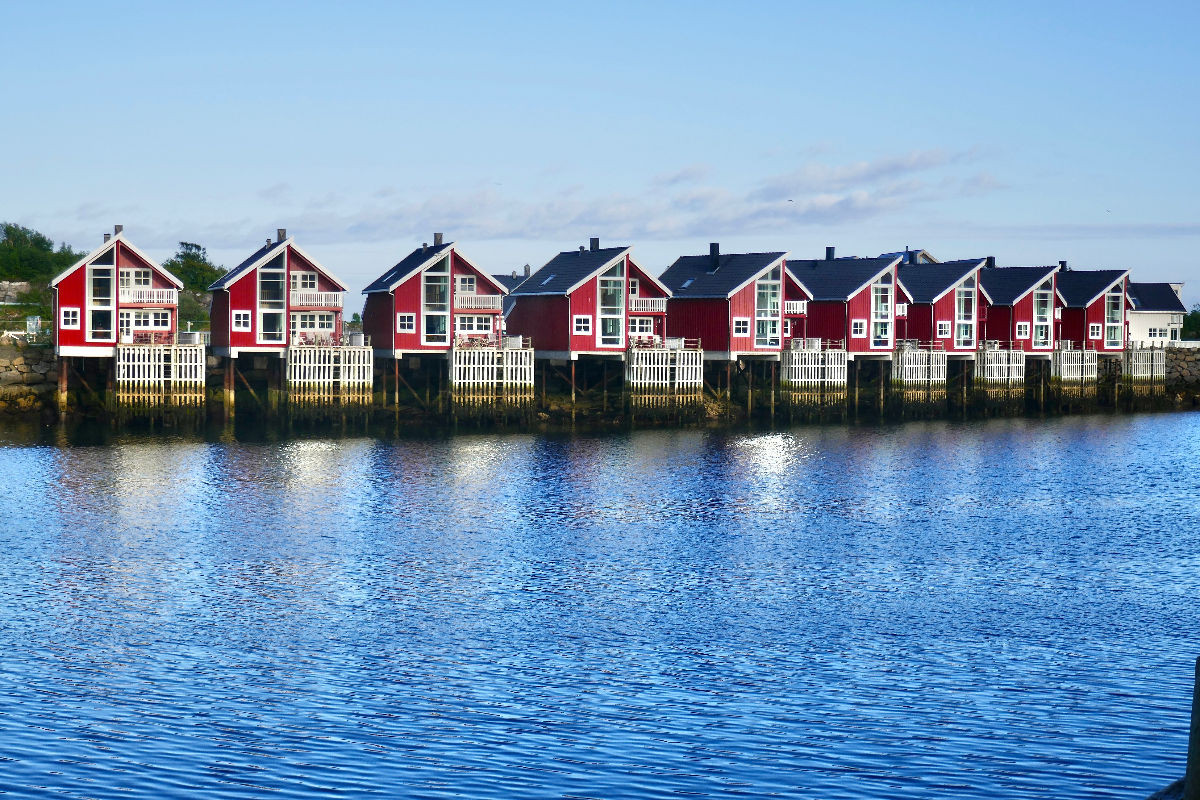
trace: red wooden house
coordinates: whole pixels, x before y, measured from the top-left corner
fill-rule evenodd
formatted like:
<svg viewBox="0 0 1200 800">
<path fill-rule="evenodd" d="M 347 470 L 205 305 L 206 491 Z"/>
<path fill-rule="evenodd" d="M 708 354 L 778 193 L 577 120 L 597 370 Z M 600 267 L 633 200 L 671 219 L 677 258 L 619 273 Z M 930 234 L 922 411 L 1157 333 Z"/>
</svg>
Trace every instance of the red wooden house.
<svg viewBox="0 0 1200 800">
<path fill-rule="evenodd" d="M 793 339 L 819 340 L 823 347 L 844 347 L 852 357 L 890 356 L 896 340 L 896 298 L 897 268 L 902 259 L 898 257 L 868 258 L 835 258 L 833 247 L 826 249 L 826 258 L 821 260 L 788 260 L 788 295 L 785 302 L 789 332 Z"/>
<path fill-rule="evenodd" d="M 215 355 L 237 358 L 240 353 L 281 353 L 292 344 L 337 344 L 341 339 L 345 285 L 286 236 L 286 230 L 278 229 L 276 241 L 265 244 L 208 288 L 213 294 L 211 313 L 211 347 Z"/>
<path fill-rule="evenodd" d="M 1056 344 L 1054 319 L 1056 281 L 1059 270 L 1058 266 L 996 268 L 990 258 L 988 264 L 980 273 L 980 283 L 983 302 L 981 317 L 983 324 L 982 338 L 1005 349 L 1022 351 L 1029 355 L 1050 355 Z"/>
<path fill-rule="evenodd" d="M 979 343 L 981 294 L 978 275 L 986 262 L 985 258 L 942 262 L 911 261 L 900 265 L 897 271 L 896 327 L 898 340 L 914 341 L 920 346 L 943 351 L 950 355 L 973 355 Z"/>
<path fill-rule="evenodd" d="M 114 236 L 105 235 L 103 244 L 52 280 L 56 355 L 63 356 L 113 357 L 118 343 L 173 343 L 178 329 L 178 291 L 184 284 L 126 240 L 121 226 L 116 226 Z"/>
<path fill-rule="evenodd" d="M 660 277 L 671 293 L 667 305 L 667 328 L 669 336 L 698 340 L 706 360 L 732 361 L 745 356 L 778 356 L 783 346 L 783 276 L 787 252 L 720 254 L 718 243 L 711 243 L 709 254 L 679 257 Z"/>
<path fill-rule="evenodd" d="M 1129 270 L 1073 270 L 1067 268 L 1065 262 L 1059 262 L 1062 269 L 1057 276 L 1056 293 L 1061 310 L 1057 333 L 1058 339 L 1076 349 L 1092 349 L 1101 355 L 1108 354 L 1116 355 L 1124 350 L 1127 338 L 1128 282 Z"/>
<path fill-rule="evenodd" d="M 407 354 L 447 352 L 455 342 L 470 339 L 496 340 L 501 332 L 502 303 L 507 290 L 501 282 L 476 266 L 459 251 L 455 243 L 443 243 L 441 233 L 435 233 L 433 247 L 423 244 L 370 284 L 364 291 L 366 298 L 363 316 L 364 333 L 368 334 L 378 357 L 399 358 Z"/>
<path fill-rule="evenodd" d="M 632 341 L 642 339 L 660 342 L 666 333 L 666 312 L 670 292 L 664 284 L 641 268 L 630 256 L 630 247 L 600 248 L 598 238 L 591 238 L 590 247 L 560 253 L 511 292 L 512 306 L 506 321 L 507 333 L 531 338 L 539 358 L 562 358 L 574 360 L 583 355 L 622 355 Z"/>
</svg>

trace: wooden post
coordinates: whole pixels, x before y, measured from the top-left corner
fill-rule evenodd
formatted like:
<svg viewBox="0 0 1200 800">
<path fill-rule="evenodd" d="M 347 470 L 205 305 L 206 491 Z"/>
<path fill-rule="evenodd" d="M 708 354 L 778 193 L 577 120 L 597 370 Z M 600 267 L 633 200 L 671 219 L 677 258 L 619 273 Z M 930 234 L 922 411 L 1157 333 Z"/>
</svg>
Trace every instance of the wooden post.
<svg viewBox="0 0 1200 800">
<path fill-rule="evenodd" d="M 753 412 L 754 386 L 754 372 L 753 361 L 747 361 L 748 383 L 747 410 L 748 416 L 752 416 Z"/>
<path fill-rule="evenodd" d="M 235 411 L 234 360 L 228 356 L 225 360 L 223 375 L 223 415 L 226 420 L 233 418 Z"/>
<path fill-rule="evenodd" d="M 542 381 L 542 406 L 545 407 L 547 400 L 547 364 L 545 360 L 543 360 L 541 365 Z"/>
<path fill-rule="evenodd" d="M 772 361 L 771 363 L 770 376 L 770 413 L 773 421 L 775 417 L 776 404 L 775 389 L 777 373 L 776 362 Z"/>
<path fill-rule="evenodd" d="M 1183 800 L 1200 800 L 1200 658 L 1197 658 L 1195 666 L 1192 705 L 1191 712 L 1188 750 L 1184 782 Z"/>
<path fill-rule="evenodd" d="M 576 362 L 573 358 L 570 362 L 570 373 L 571 395 L 571 400 L 573 407 L 576 399 Z"/>
<path fill-rule="evenodd" d="M 60 357 L 58 361 L 58 378 L 57 405 L 59 412 L 64 413 L 67 411 L 68 398 L 68 357 Z"/>
<path fill-rule="evenodd" d="M 393 378 L 394 400 L 394 404 L 397 410 L 399 409 L 400 395 L 400 385 L 399 362 L 399 358 L 393 358 Z"/>
<path fill-rule="evenodd" d="M 608 377 L 607 360 L 603 360 L 602 365 L 602 412 L 606 412 L 607 408 L 607 399 Z"/>
</svg>

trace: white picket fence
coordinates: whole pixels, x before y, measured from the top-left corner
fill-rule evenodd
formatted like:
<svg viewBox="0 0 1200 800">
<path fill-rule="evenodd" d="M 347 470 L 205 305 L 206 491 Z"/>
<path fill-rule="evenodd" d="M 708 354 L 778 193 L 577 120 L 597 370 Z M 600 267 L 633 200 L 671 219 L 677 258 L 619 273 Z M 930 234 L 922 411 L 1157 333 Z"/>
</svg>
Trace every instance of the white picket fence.
<svg viewBox="0 0 1200 800">
<path fill-rule="evenodd" d="M 847 382 L 848 352 L 843 349 L 819 349 L 819 340 L 810 340 L 817 343 L 813 349 L 802 349 L 794 346 L 783 352 L 782 379 L 784 385 L 796 388 L 802 388 L 828 386 L 845 386 Z"/>
<path fill-rule="evenodd" d="M 1007 385 L 1024 383 L 1025 377 L 1025 353 L 1020 350 L 984 349 L 978 351 L 976 365 L 976 380 L 986 385 Z"/>
<path fill-rule="evenodd" d="M 947 377 L 947 352 L 939 350 L 930 350 L 906 347 L 895 351 L 893 363 L 893 380 L 905 386 L 911 386 L 933 384 L 945 384 Z"/>
<path fill-rule="evenodd" d="M 703 382 L 703 351 L 698 349 L 655 348 L 631 348 L 626 355 L 626 383 L 633 388 L 680 389 L 695 389 L 701 387 Z"/>
<path fill-rule="evenodd" d="M 1097 352 L 1093 350 L 1074 350 L 1060 349 L 1055 351 L 1052 361 L 1052 373 L 1054 377 L 1064 382 L 1096 382 L 1098 373 L 1098 365 Z"/>
<path fill-rule="evenodd" d="M 477 346 L 451 349 L 450 378 L 451 385 L 459 388 L 482 387 L 532 387 L 534 383 L 534 351 L 532 347 L 519 347 Z"/>
<path fill-rule="evenodd" d="M 115 359 L 115 381 L 119 389 L 140 389 L 159 388 L 164 389 L 203 388 L 205 381 L 205 352 L 203 345 L 129 345 L 117 344 Z"/>
<path fill-rule="evenodd" d="M 1165 381 L 1166 373 L 1165 350 L 1160 348 L 1130 348 L 1125 353 L 1124 373 L 1127 378 L 1136 381 Z"/>
<path fill-rule="evenodd" d="M 373 348 L 368 346 L 330 346 L 296 345 L 288 348 L 286 352 L 287 380 L 289 387 L 306 388 L 370 388 L 373 384 Z"/>
</svg>

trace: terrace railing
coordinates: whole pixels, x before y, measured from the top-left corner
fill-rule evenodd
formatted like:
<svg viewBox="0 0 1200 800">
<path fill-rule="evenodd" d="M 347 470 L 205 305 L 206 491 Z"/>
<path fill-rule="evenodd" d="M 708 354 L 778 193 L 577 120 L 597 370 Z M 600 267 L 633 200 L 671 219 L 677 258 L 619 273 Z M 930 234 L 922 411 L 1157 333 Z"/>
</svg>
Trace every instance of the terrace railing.
<svg viewBox="0 0 1200 800">
<path fill-rule="evenodd" d="M 120 287 L 119 292 L 119 303 L 135 305 L 141 304 L 154 305 L 178 305 L 178 290 L 173 288 L 164 289 L 131 287 Z"/>
<path fill-rule="evenodd" d="M 642 298 L 636 297 L 629 300 L 629 312 L 634 313 L 661 313 L 666 311 L 666 306 L 667 302 L 666 298 Z"/>
<path fill-rule="evenodd" d="M 806 315 L 808 300 L 801 300 L 799 301 L 785 301 L 783 313 L 786 315 Z"/>
<path fill-rule="evenodd" d="M 325 292 L 305 290 L 291 290 L 290 295 L 290 306 L 295 307 L 329 307 L 342 308 L 344 303 L 344 292 Z"/>
<path fill-rule="evenodd" d="M 460 293 L 456 293 L 454 297 L 454 308 L 458 310 L 500 310 L 502 307 L 502 295 L 477 295 Z"/>
</svg>

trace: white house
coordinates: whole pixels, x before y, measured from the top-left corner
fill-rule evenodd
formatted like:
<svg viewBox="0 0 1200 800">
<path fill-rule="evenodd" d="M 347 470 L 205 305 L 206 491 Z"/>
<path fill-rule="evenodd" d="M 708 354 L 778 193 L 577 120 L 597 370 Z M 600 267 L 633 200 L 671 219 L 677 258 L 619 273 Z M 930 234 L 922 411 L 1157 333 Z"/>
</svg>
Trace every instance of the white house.
<svg viewBox="0 0 1200 800">
<path fill-rule="evenodd" d="M 1142 346 L 1162 346 L 1179 341 L 1186 309 L 1180 297 L 1183 283 L 1141 283 L 1129 282 L 1128 294 L 1132 308 L 1128 311 L 1128 340 L 1131 345 Z"/>
</svg>

